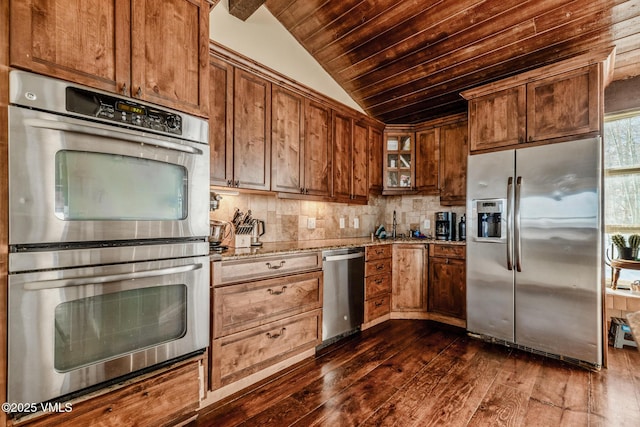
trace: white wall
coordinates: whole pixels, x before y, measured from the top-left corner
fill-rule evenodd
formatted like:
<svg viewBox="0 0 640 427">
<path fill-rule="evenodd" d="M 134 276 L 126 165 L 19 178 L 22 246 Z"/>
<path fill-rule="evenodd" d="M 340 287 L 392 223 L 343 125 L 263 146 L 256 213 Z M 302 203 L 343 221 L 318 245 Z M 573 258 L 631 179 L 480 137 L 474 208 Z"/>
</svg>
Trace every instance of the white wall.
<svg viewBox="0 0 640 427">
<path fill-rule="evenodd" d="M 358 111 L 363 112 L 362 108 L 355 102 L 295 39 L 263 5 L 244 22 L 230 15 L 228 11 L 228 0 L 221 0 L 213 9 L 210 14 L 210 38 L 222 45 L 254 60 L 259 63 L 279 72 L 292 79 Z"/>
</svg>

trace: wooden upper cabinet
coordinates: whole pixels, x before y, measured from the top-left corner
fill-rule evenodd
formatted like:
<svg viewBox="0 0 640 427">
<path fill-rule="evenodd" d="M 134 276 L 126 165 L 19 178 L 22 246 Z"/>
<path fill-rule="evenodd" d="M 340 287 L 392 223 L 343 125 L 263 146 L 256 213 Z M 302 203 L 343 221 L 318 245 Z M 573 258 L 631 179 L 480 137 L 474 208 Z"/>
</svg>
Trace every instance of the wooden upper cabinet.
<svg viewBox="0 0 640 427">
<path fill-rule="evenodd" d="M 334 180 L 333 185 L 333 196 L 340 200 L 351 200 L 351 175 L 353 126 L 353 119 L 340 113 L 334 111 L 333 114 L 333 176 Z"/>
<path fill-rule="evenodd" d="M 510 146 L 526 142 L 526 93 L 525 86 L 518 86 L 480 97 L 469 101 L 468 110 L 470 125 L 469 143 L 471 151 Z"/>
<path fill-rule="evenodd" d="M 531 142 L 598 131 L 600 127 L 600 104 L 602 93 L 600 88 L 599 69 L 598 65 L 591 65 L 572 71 L 535 81 L 527 85 L 527 111 L 528 135 L 527 140 Z"/>
<path fill-rule="evenodd" d="M 467 158 L 468 154 L 467 121 L 461 121 L 459 122 L 445 125 L 440 128 L 440 202 L 444 205 L 466 205 L 466 190 Z"/>
<path fill-rule="evenodd" d="M 614 50 L 612 46 L 598 51 L 594 51 L 463 92 L 462 96 L 470 102 L 468 111 L 470 148 L 471 152 L 512 148 L 520 144 L 536 143 L 536 145 L 559 142 L 576 137 L 584 137 L 595 136 L 602 132 L 603 114 L 602 102 L 604 94 L 604 88 L 612 77 L 613 56 Z"/>
<path fill-rule="evenodd" d="M 234 82 L 234 125 L 233 186 L 248 189 L 270 190 L 271 162 L 271 83 L 255 75 L 240 69 L 236 68 Z"/>
<path fill-rule="evenodd" d="M 209 112 L 209 134 L 210 156 L 210 185 L 230 186 L 233 178 L 233 84 L 234 72 L 233 66 L 214 57 L 210 57 Z"/>
<path fill-rule="evenodd" d="M 276 85 L 272 85 L 272 114 L 271 118 L 272 134 L 272 149 L 271 190 L 292 193 L 304 193 L 304 164 L 305 150 L 304 141 L 304 125 L 305 121 L 304 108 L 304 97 Z"/>
<path fill-rule="evenodd" d="M 209 25 L 209 7 L 205 0 L 168 0 L 161 2 L 149 0 L 89 0 L 49 1 L 26 0 L 10 2 L 11 41 L 10 62 L 12 66 L 156 103 L 185 112 L 206 116 L 208 108 L 209 65 L 208 61 Z"/>
<path fill-rule="evenodd" d="M 433 128 L 416 132 L 416 186 L 418 191 L 424 194 L 439 194 L 439 162 L 440 128 Z"/>
<path fill-rule="evenodd" d="M 209 56 L 209 4 L 204 0 L 132 0 L 132 50 L 132 73 L 131 88 L 132 96 L 179 110 L 205 116 L 208 110 Z"/>
<path fill-rule="evenodd" d="M 331 127 L 331 109 L 326 106 L 307 99 L 305 101 L 305 128 L 304 165 L 303 169 L 304 181 L 304 194 L 329 197 L 331 196 L 332 184 L 332 150 Z"/>
<path fill-rule="evenodd" d="M 369 160 L 368 149 L 369 141 L 367 124 L 360 122 L 355 122 L 353 128 L 352 164 L 351 171 L 352 176 L 351 179 L 351 196 L 352 200 L 361 201 L 366 201 L 369 193 L 368 178 L 368 166 Z"/>
<path fill-rule="evenodd" d="M 369 192 L 381 193 L 383 186 L 383 172 L 382 168 L 383 164 L 383 131 L 373 126 L 369 126 Z"/>
<path fill-rule="evenodd" d="M 392 311 L 402 311 L 427 312 L 428 268 L 428 252 L 424 245 L 408 244 L 396 244 L 393 245 L 392 266 L 392 296 L 391 301 Z"/>
<path fill-rule="evenodd" d="M 130 0 L 82 0 L 54 1 L 23 0 L 11 2 L 10 17 L 10 62 L 12 66 L 71 81 L 112 92 L 125 92 L 129 95 L 131 75 L 131 42 L 129 24 L 131 20 L 131 9 Z"/>
<path fill-rule="evenodd" d="M 415 134 L 412 127 L 405 129 L 388 127 L 384 134 L 383 175 L 383 194 L 392 194 L 415 193 Z"/>
</svg>

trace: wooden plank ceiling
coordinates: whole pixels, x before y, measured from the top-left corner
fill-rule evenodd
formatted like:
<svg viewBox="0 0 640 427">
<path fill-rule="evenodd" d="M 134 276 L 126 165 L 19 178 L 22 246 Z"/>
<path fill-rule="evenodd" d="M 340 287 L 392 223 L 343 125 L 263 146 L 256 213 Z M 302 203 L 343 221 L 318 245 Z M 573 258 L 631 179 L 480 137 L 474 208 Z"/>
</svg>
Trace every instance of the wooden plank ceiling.
<svg viewBox="0 0 640 427">
<path fill-rule="evenodd" d="M 388 124 L 415 123 L 466 110 L 466 102 L 458 95 L 461 91 L 595 49 L 615 44 L 617 48 L 614 80 L 640 75 L 640 0 L 405 0 L 266 0 L 265 6 L 368 114 Z"/>
</svg>

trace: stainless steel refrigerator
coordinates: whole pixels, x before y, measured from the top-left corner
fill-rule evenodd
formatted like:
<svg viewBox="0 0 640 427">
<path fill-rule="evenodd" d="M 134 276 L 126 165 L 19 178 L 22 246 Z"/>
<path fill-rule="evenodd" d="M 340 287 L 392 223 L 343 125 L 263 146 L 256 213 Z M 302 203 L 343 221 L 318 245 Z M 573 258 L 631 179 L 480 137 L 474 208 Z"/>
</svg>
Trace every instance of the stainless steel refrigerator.
<svg viewBox="0 0 640 427">
<path fill-rule="evenodd" d="M 511 343 L 528 349 L 598 366 L 602 365 L 602 282 L 602 155 L 600 138 L 594 138 L 469 156 L 467 194 L 467 328 L 469 332 Z"/>
</svg>

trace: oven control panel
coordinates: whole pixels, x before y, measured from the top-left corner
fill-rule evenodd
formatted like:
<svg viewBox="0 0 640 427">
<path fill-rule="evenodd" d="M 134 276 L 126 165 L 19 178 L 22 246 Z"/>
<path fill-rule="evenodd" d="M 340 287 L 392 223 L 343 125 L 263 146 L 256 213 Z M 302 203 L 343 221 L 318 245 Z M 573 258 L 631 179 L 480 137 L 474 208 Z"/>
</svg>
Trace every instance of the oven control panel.
<svg viewBox="0 0 640 427">
<path fill-rule="evenodd" d="M 182 136 L 182 117 L 177 114 L 136 102 L 126 98 L 120 98 L 73 87 L 66 87 L 66 107 L 67 111 L 123 124 Z"/>
</svg>

